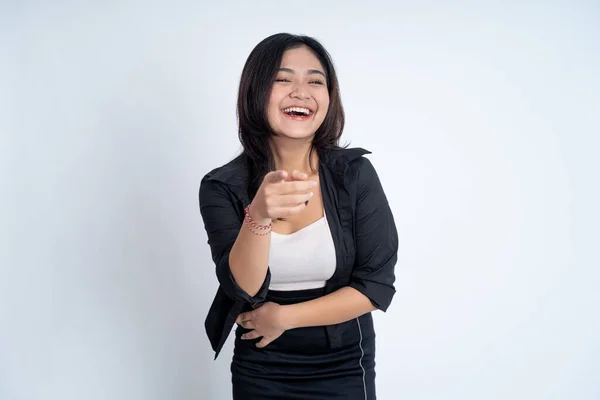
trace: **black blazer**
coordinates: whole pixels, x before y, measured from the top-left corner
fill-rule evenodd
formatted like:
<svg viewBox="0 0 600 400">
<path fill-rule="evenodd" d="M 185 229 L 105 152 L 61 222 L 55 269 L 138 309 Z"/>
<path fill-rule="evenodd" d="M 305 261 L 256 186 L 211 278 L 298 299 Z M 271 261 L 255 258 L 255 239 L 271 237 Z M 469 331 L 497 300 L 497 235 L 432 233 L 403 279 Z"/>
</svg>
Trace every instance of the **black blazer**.
<svg viewBox="0 0 600 400">
<path fill-rule="evenodd" d="M 319 173 L 323 201 L 334 243 L 337 263 L 335 273 L 326 283 L 325 292 L 330 293 L 344 286 L 350 286 L 365 294 L 376 308 L 386 311 L 395 293 L 395 277 L 394 270 L 397 259 L 398 237 L 394 219 L 378 176 L 371 162 L 362 156 L 371 153 L 361 148 L 344 149 L 340 148 L 320 154 Z M 247 160 L 242 154 L 229 163 L 210 172 L 202 179 L 199 191 L 200 210 L 204 223 L 219 285 L 218 289 L 205 321 L 205 328 L 216 358 L 232 329 L 239 314 L 266 300 L 271 275 L 268 269 L 263 285 L 255 297 L 250 296 L 237 285 L 230 271 L 228 262 L 229 254 L 243 223 L 244 209 L 251 201 L 247 192 L 248 177 Z M 326 326 L 331 348 L 341 347 L 341 334 L 348 323 Z"/>
</svg>

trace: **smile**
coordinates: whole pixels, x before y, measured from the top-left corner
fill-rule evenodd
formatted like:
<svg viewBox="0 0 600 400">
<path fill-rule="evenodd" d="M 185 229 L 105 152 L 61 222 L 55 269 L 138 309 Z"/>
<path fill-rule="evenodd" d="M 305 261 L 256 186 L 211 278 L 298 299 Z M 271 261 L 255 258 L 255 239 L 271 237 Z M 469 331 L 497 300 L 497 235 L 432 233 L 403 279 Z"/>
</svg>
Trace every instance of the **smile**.
<svg viewBox="0 0 600 400">
<path fill-rule="evenodd" d="M 297 107 L 293 106 L 295 107 L 289 107 L 282 110 L 283 114 L 287 116 L 289 118 L 295 120 L 305 120 L 311 117 L 314 113 L 313 111 L 307 108 L 303 107 Z"/>
</svg>

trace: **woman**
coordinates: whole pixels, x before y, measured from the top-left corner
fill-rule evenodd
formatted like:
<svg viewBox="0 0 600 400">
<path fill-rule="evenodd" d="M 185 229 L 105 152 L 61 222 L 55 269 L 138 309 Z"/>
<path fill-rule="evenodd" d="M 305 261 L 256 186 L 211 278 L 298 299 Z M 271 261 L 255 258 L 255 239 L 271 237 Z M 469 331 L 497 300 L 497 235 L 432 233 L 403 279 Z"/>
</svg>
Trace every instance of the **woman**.
<svg viewBox="0 0 600 400">
<path fill-rule="evenodd" d="M 345 149 L 337 146 L 345 123 L 335 70 L 327 51 L 312 37 L 277 34 L 264 39 L 251 53 L 243 70 L 238 96 L 239 137 L 243 147 L 242 154 L 227 164 L 210 172 L 203 179 L 199 191 L 200 208 L 220 285 L 205 324 L 211 344 L 217 356 L 233 326 L 237 322 L 233 360 L 231 366 L 234 399 L 320 399 L 375 399 L 375 337 L 371 312 L 377 309 L 386 310 L 393 297 L 398 244 L 395 223 L 377 174 L 363 149 Z"/>
</svg>

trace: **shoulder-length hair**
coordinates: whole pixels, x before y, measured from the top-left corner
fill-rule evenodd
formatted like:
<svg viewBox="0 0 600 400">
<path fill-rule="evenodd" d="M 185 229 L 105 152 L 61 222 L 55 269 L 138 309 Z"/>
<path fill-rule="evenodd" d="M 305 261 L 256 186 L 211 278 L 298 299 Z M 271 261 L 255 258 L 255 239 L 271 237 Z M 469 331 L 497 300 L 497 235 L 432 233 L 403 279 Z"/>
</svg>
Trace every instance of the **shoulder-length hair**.
<svg viewBox="0 0 600 400">
<path fill-rule="evenodd" d="M 337 76 L 330 55 L 318 41 L 312 37 L 285 33 L 280 33 L 268 37 L 260 42 L 251 52 L 243 68 L 238 94 L 237 108 L 238 128 L 239 139 L 243 147 L 243 154 L 247 157 L 250 175 L 248 190 L 249 194 L 253 197 L 266 174 L 275 168 L 273 156 L 269 143 L 269 139 L 274 133 L 268 121 L 267 111 L 272 87 L 281 63 L 285 50 L 306 46 L 315 54 L 325 71 L 326 78 L 329 95 L 329 105 L 325 119 L 316 132 L 311 147 L 311 159 L 314 151 L 320 154 L 326 150 L 337 147 L 344 128 L 345 118 L 340 95 Z"/>
</svg>

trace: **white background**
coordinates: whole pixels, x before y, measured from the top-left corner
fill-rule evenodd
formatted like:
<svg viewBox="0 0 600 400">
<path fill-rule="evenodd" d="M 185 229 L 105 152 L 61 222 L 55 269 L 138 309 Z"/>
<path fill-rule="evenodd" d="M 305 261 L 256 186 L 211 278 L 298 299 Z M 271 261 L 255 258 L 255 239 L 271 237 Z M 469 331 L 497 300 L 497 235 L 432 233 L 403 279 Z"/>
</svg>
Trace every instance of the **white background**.
<svg viewBox="0 0 600 400">
<path fill-rule="evenodd" d="M 215 362 L 202 324 L 217 285 L 196 198 L 200 180 L 207 171 L 230 160 L 239 151 L 235 115 L 236 92 L 242 66 L 251 49 L 263 38 L 275 32 L 305 33 L 322 40 L 337 66 L 347 118 L 345 142 L 371 150 L 398 224 L 400 243 L 396 299 L 387 314 L 376 313 L 378 398 L 385 400 L 600 399 L 599 180 L 600 5 L 592 1 L 486 2 L 260 2 L 146 1 L 2 1 L 0 9 L 0 400 L 181 400 L 230 398 L 231 340 Z"/>
</svg>

